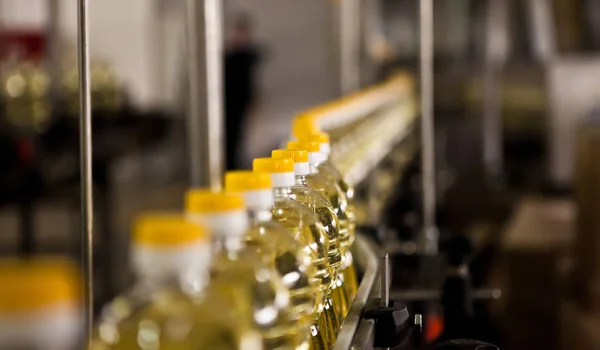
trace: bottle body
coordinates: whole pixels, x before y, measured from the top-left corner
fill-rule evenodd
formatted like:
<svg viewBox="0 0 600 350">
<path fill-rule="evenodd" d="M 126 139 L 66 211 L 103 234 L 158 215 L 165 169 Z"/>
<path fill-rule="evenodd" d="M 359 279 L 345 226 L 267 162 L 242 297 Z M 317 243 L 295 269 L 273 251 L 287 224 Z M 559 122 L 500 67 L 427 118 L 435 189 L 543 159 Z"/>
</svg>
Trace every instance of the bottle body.
<svg viewBox="0 0 600 350">
<path fill-rule="evenodd" d="M 152 348 L 170 350 L 215 349 L 262 349 L 260 338 L 257 332 L 251 330 L 248 313 L 244 318 L 242 309 L 235 309 L 233 304 L 217 294 L 206 291 L 193 297 L 174 284 L 159 286 L 137 285 L 128 293 L 118 297 L 103 310 L 103 314 L 94 335 L 90 350 L 124 350 Z"/>
<path fill-rule="evenodd" d="M 311 173 L 305 176 L 304 179 L 300 179 L 299 182 L 305 181 L 306 185 L 326 199 L 335 216 L 337 217 L 339 222 L 338 249 L 340 253 L 340 263 L 337 268 L 337 273 L 332 292 L 337 303 L 336 308 L 341 321 L 347 314 L 351 300 L 355 292 L 356 286 L 348 286 L 344 279 L 345 275 L 353 271 L 353 266 L 349 265 L 345 257 L 345 251 L 344 247 L 349 247 L 350 241 L 350 221 L 346 214 L 346 207 L 347 201 L 344 195 L 335 183 L 317 171 L 315 167 L 311 166 Z"/>
<path fill-rule="evenodd" d="M 333 209 L 325 197 L 313 189 L 306 186 L 303 182 L 303 177 L 297 177 L 297 185 L 290 187 L 290 191 L 289 198 L 296 200 L 313 212 L 324 228 L 329 240 L 329 245 L 328 258 L 331 277 L 331 282 L 328 289 L 329 295 L 332 300 L 332 308 L 337 315 L 337 322 L 333 322 L 340 324 L 348 309 L 348 301 L 343 286 L 342 276 L 340 275 L 342 264 L 342 256 L 340 248 L 339 229 L 339 221 Z"/>
<path fill-rule="evenodd" d="M 213 290 L 218 294 L 227 296 L 235 305 L 253 315 L 252 320 L 253 328 L 259 331 L 262 337 L 263 349 L 295 349 L 303 343 L 307 335 L 300 333 L 289 308 L 290 300 L 289 292 L 268 258 L 259 254 L 256 250 L 247 247 L 236 237 L 229 242 L 222 238 L 217 247 L 211 271 L 211 284 L 209 288 Z"/>
<path fill-rule="evenodd" d="M 294 240 L 301 243 L 306 255 L 310 260 L 311 267 L 309 275 L 314 286 L 315 306 L 311 313 L 312 317 L 310 332 L 312 349 L 327 349 L 335 342 L 335 338 L 340 326 L 338 317 L 331 298 L 330 287 L 332 283 L 332 274 L 329 261 L 329 240 L 326 230 L 313 212 L 299 202 L 287 197 L 292 194 L 290 189 L 275 189 L 275 204 L 272 211 L 274 220 L 286 227 Z"/>
<path fill-rule="evenodd" d="M 319 281 L 314 278 L 316 274 L 315 269 L 311 263 L 311 256 L 304 250 L 302 245 L 293 237 L 292 232 L 272 219 L 271 211 L 251 211 L 251 224 L 244 238 L 248 247 L 256 249 L 258 253 L 266 257 L 275 268 L 285 287 L 289 290 L 290 300 L 288 308 L 291 321 L 297 325 L 297 331 L 302 342 L 296 347 L 300 349 L 308 349 L 309 336 L 312 319 L 312 314 L 315 308 L 315 292 L 319 287 Z"/>
<path fill-rule="evenodd" d="M 344 288 L 349 300 L 353 299 L 356 293 L 358 286 L 354 261 L 350 249 L 355 239 L 355 214 L 352 202 L 354 195 L 354 190 L 344 179 L 340 172 L 329 161 L 325 161 L 318 164 L 316 168 L 319 175 L 307 175 L 307 183 L 319 188 L 318 191 L 325 195 L 326 192 L 338 192 L 338 196 L 328 196 L 331 201 L 338 202 L 333 208 L 337 208 L 336 213 L 340 219 L 340 245 L 343 256 L 342 267 L 342 273 L 344 280 Z M 320 181 L 319 177 L 324 179 Z"/>
</svg>

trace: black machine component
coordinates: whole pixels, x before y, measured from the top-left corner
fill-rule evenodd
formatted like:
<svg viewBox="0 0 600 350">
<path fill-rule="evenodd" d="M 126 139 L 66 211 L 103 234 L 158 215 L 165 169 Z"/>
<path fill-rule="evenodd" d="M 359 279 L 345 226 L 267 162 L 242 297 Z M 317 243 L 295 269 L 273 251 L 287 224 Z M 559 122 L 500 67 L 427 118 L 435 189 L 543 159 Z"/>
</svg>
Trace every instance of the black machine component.
<svg viewBox="0 0 600 350">
<path fill-rule="evenodd" d="M 500 350 L 497 346 L 487 343 L 475 340 L 469 339 L 458 339 L 438 344 L 432 347 L 433 350 Z"/>
<path fill-rule="evenodd" d="M 392 301 L 386 306 L 381 306 L 381 299 L 372 299 L 366 309 L 363 317 L 366 319 L 373 319 L 375 322 L 375 329 L 374 346 L 378 348 L 391 348 L 399 346 L 407 341 L 411 333 L 413 326 L 408 310 L 405 304 L 398 302 Z"/>
</svg>

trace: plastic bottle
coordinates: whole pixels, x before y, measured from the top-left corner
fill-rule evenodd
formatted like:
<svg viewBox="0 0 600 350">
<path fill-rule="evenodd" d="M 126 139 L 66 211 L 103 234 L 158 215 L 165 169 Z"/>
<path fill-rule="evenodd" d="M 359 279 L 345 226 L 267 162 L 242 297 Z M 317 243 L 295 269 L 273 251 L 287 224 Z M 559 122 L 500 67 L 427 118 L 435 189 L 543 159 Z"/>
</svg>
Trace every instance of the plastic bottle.
<svg viewBox="0 0 600 350">
<path fill-rule="evenodd" d="M 292 310 L 290 309 L 289 292 L 270 261 L 252 247 L 247 246 L 245 236 L 249 228 L 249 222 L 242 196 L 238 194 L 213 192 L 203 189 L 192 189 L 186 193 L 186 214 L 189 220 L 207 225 L 213 233 L 214 256 L 211 271 L 211 289 L 234 300 L 237 305 L 252 314 L 254 327 L 260 331 L 264 349 L 294 349 L 302 344 L 306 337 L 293 320 Z"/>
<path fill-rule="evenodd" d="M 295 185 L 294 164 L 292 159 L 257 158 L 253 162 L 253 172 L 270 174 L 273 186 L 274 201 L 273 214 L 273 219 L 288 229 L 294 239 L 302 244 L 303 248 L 309 257 L 313 268 L 309 271 L 315 274 L 310 277 L 319 282 L 315 294 L 316 301 L 311 329 L 311 349 L 327 349 L 333 346 L 340 324 L 330 296 L 331 276 L 331 270 L 329 264 L 329 240 L 326 230 L 318 219 L 313 211 L 294 199 L 296 197 L 291 188 Z"/>
<path fill-rule="evenodd" d="M 225 192 L 238 193 L 244 197 L 248 211 L 250 222 L 249 229 L 244 237 L 247 245 L 257 249 L 259 253 L 266 256 L 272 262 L 290 293 L 290 306 L 292 321 L 299 325 L 299 333 L 305 334 L 305 340 L 296 349 L 309 349 L 309 333 L 315 301 L 315 291 L 318 287 L 319 281 L 310 277 L 316 274 L 310 271 L 315 268 L 310 264 L 310 256 L 293 236 L 293 232 L 273 220 L 272 212 L 274 201 L 270 174 L 241 171 L 229 171 L 225 175 Z"/>
<path fill-rule="evenodd" d="M 342 254 L 340 248 L 340 237 L 339 233 L 340 229 L 339 220 L 333 208 L 328 200 L 319 192 L 308 186 L 307 177 L 310 173 L 310 168 L 307 150 L 298 150 L 284 149 L 282 150 L 273 150 L 272 157 L 276 159 L 291 158 L 294 162 L 295 184 L 291 189 L 295 196 L 295 199 L 313 210 L 321 222 L 326 227 L 330 243 L 329 252 L 330 266 L 332 269 L 332 276 L 331 293 L 334 303 L 334 307 L 341 323 L 348 311 L 349 303 L 343 284 L 343 278 L 341 274 L 342 262 Z"/>
<path fill-rule="evenodd" d="M 34 258 L 30 259 L 0 259 L 0 349 L 47 350 L 75 350 L 81 347 L 83 325 L 81 305 L 82 301 L 80 274 L 74 265 L 67 260 L 46 258 Z"/>
<path fill-rule="evenodd" d="M 287 147 L 298 149 L 307 149 L 309 156 L 310 174 L 306 176 L 307 185 L 316 190 L 329 200 L 340 222 L 340 247 L 342 254 L 342 264 L 341 271 L 344 281 L 344 287 L 348 300 L 352 300 L 358 287 L 355 269 L 350 248 L 354 241 L 355 228 L 354 213 L 351 211 L 349 203 L 345 193 L 338 185 L 335 172 L 328 172 L 328 170 L 335 169 L 332 165 L 326 163 L 326 157 L 321 151 L 321 144 L 317 141 L 306 138 L 308 141 L 290 141 Z"/>
<path fill-rule="evenodd" d="M 138 278 L 133 287 L 126 293 L 114 299 L 103 311 L 92 341 L 90 350 L 103 350 L 162 349 L 166 350 L 221 349 L 227 350 L 244 349 L 249 350 L 262 349 L 260 334 L 252 329 L 250 315 L 229 300 L 208 290 L 209 276 L 210 244 L 206 229 L 186 221 L 183 215 L 156 213 L 143 215 L 138 218 L 134 228 L 132 256 L 133 266 Z"/>
</svg>

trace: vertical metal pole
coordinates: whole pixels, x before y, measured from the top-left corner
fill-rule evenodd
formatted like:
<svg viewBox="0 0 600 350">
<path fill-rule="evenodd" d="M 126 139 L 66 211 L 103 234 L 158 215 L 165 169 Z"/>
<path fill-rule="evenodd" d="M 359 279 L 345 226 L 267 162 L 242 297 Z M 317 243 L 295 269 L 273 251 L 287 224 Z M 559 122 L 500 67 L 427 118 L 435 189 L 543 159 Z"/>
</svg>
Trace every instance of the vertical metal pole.
<svg viewBox="0 0 600 350">
<path fill-rule="evenodd" d="M 503 138 L 502 115 L 502 95 L 501 82 L 504 61 L 507 55 L 508 45 L 507 0 L 491 0 L 488 4 L 486 20 L 486 38 L 485 57 L 483 77 L 483 117 L 482 122 L 483 162 L 486 175 L 491 182 L 497 184 L 502 181 L 503 169 Z"/>
<path fill-rule="evenodd" d="M 381 257 L 380 283 L 381 297 L 380 306 L 385 308 L 389 306 L 389 254 L 386 253 L 385 255 Z"/>
<path fill-rule="evenodd" d="M 421 147 L 422 157 L 421 161 L 422 173 L 423 207 L 423 229 L 418 240 L 419 249 L 422 254 L 436 254 L 438 247 L 438 234 L 435 221 L 436 213 L 435 155 L 434 120 L 434 21 L 433 0 L 420 0 L 420 47 L 421 115 Z"/>
<path fill-rule="evenodd" d="M 89 36 L 88 17 L 89 5 L 88 0 L 78 0 L 77 15 L 78 47 L 79 96 L 80 148 L 80 172 L 81 202 L 82 263 L 85 280 L 84 292 L 85 296 L 85 339 L 89 342 L 92 329 L 93 315 L 93 229 L 92 156 L 91 105 L 89 62 L 89 49 L 88 40 Z"/>
<path fill-rule="evenodd" d="M 382 256 L 380 260 L 381 264 L 380 277 L 380 282 L 381 296 L 380 305 L 383 309 L 389 307 L 389 265 L 389 256 L 387 253 Z M 388 350 L 391 348 L 387 347 L 383 350 Z"/>
<path fill-rule="evenodd" d="M 340 91 L 343 96 L 352 93 L 360 88 L 360 31 L 360 0 L 341 0 L 338 2 L 339 10 L 339 47 Z"/>
<path fill-rule="evenodd" d="M 223 108 L 222 83 L 223 69 L 222 65 L 223 39 L 223 7 L 222 0 L 187 0 L 187 60 L 189 77 L 188 114 L 188 131 L 190 175 L 191 186 L 209 186 L 214 190 L 220 190 L 223 167 Z"/>
</svg>

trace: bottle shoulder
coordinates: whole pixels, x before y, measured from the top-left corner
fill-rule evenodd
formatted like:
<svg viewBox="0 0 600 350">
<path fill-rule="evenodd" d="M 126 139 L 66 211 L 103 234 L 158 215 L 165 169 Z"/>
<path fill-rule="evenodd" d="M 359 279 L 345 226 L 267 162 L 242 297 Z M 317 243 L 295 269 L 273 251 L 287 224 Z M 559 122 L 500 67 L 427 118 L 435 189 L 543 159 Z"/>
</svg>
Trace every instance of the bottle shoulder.
<svg viewBox="0 0 600 350">
<path fill-rule="evenodd" d="M 293 239 L 293 233 L 291 229 L 281 224 L 274 218 L 273 220 L 254 223 L 248 228 L 246 235 L 246 243 L 248 246 L 252 246 L 264 253 L 265 250 L 276 253 L 276 254 L 285 251 L 299 251 L 301 248 L 300 243 Z"/>
<path fill-rule="evenodd" d="M 315 207 L 331 207 L 331 204 L 325 196 L 317 190 L 311 187 L 301 186 L 293 186 L 290 190 L 290 198 L 295 200 L 306 206 L 313 211 Z"/>
</svg>

